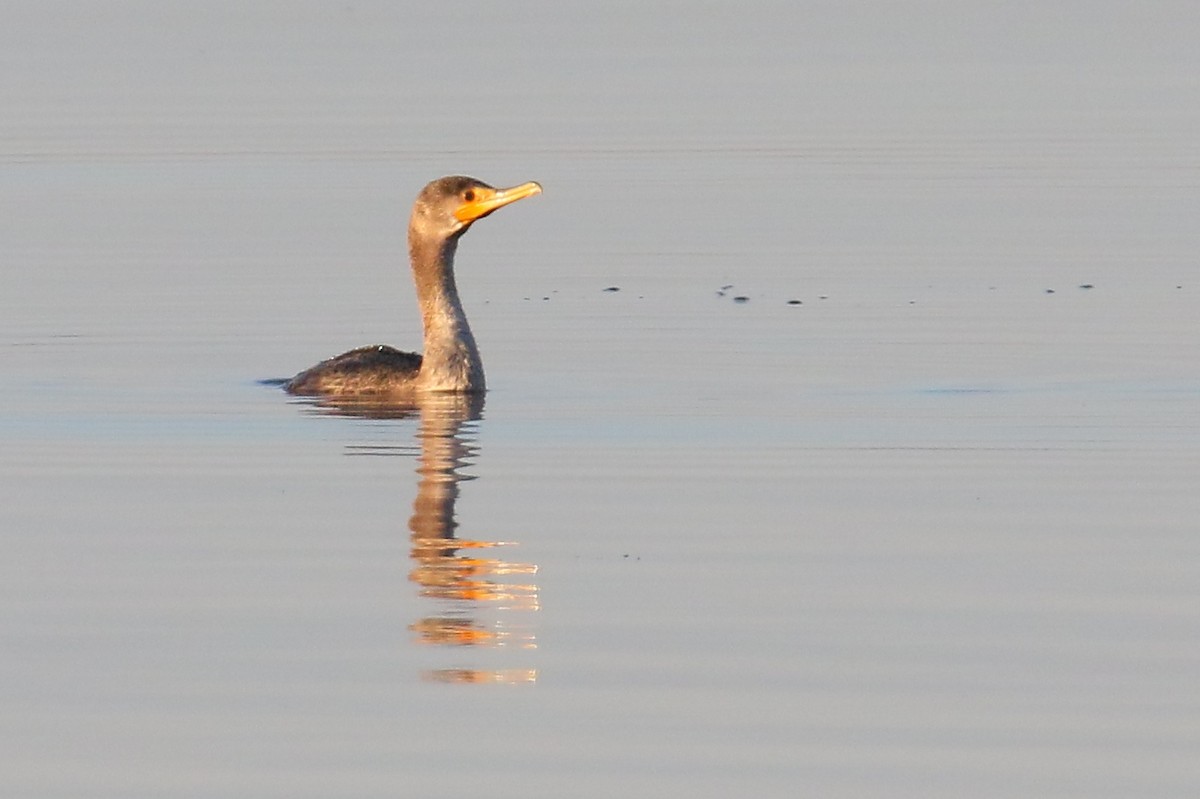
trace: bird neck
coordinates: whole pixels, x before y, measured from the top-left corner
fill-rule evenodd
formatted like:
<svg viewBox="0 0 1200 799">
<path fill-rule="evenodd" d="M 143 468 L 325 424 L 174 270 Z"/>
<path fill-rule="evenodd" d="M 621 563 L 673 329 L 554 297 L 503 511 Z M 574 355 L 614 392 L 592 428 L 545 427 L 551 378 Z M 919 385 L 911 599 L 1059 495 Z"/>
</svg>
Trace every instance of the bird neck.
<svg viewBox="0 0 1200 799">
<path fill-rule="evenodd" d="M 481 358 L 457 292 L 454 273 L 454 258 L 458 237 L 432 241 L 410 235 L 410 253 L 414 280 L 424 328 L 424 349 L 419 377 L 422 388 L 434 391 L 483 391 L 485 386 Z"/>
</svg>

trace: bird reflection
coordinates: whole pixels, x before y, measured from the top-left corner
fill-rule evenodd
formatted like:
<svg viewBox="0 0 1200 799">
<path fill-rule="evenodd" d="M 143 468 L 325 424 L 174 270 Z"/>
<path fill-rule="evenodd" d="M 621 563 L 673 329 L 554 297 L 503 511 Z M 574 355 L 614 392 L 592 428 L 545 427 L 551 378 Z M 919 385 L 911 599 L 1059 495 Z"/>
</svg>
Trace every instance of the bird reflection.
<svg viewBox="0 0 1200 799">
<path fill-rule="evenodd" d="M 530 580 L 538 568 L 532 564 L 507 561 L 497 556 L 498 550 L 512 543 L 456 536 L 455 506 L 461 484 L 475 478 L 462 472 L 477 454 L 476 428 L 482 416 L 483 396 L 476 394 L 431 394 L 419 396 L 411 405 L 379 404 L 360 401 L 322 400 L 314 406 L 321 413 L 379 419 L 419 418 L 418 486 L 409 525 L 413 566 L 408 576 L 434 608 L 409 626 L 421 644 L 464 650 L 474 647 L 536 648 L 536 640 L 529 626 L 514 620 L 520 612 L 538 610 L 538 587 Z M 534 669 L 481 669 L 461 667 L 428 671 L 421 676 L 428 681 L 465 683 L 532 682 L 538 677 Z M 353 454 L 409 454 L 412 449 L 389 447 L 354 447 Z"/>
</svg>

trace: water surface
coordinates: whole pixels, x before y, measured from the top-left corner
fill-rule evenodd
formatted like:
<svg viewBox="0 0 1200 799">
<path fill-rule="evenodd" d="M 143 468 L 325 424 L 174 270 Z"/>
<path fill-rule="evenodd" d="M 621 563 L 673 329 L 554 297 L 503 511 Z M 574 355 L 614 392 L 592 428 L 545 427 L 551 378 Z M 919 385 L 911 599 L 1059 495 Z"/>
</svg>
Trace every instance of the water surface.
<svg viewBox="0 0 1200 799">
<path fill-rule="evenodd" d="M 266 3 L 188 11 L 154 4 L 17 4 L 0 34 L 0 265 L 0 362 L 9 388 L 0 398 L 0 708 L 0 787 L 20 797 L 383 796 L 485 792 L 502 796 L 1192 796 L 1200 783 L 1198 551 L 1200 420 L 1196 254 L 1200 249 L 1200 87 L 1191 4 L 1062 3 L 1043 9 L 904 3 L 618 6 L 590 12 L 542 2 L 452 6 Z M 504 186 L 535 178 L 546 193 L 477 224 L 459 247 L 459 283 L 489 371 L 487 403 L 395 409 L 333 408 L 295 400 L 262 383 L 363 343 L 419 344 L 402 238 L 410 200 L 429 178 L 461 171 Z"/>
</svg>

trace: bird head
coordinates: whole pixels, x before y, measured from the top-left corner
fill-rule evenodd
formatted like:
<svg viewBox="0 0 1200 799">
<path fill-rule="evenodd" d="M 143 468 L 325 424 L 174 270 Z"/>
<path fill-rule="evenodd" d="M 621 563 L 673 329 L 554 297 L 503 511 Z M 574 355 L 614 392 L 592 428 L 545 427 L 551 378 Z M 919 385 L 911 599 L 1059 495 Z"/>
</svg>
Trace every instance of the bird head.
<svg viewBox="0 0 1200 799">
<path fill-rule="evenodd" d="M 524 198 L 538 194 L 543 190 L 537 182 L 529 182 L 505 189 L 498 189 L 473 178 L 462 176 L 447 176 L 429 183 L 420 193 L 414 206 L 410 228 L 426 235 L 444 237 L 460 235 L 475 221 L 488 215 L 500 208 Z"/>
</svg>

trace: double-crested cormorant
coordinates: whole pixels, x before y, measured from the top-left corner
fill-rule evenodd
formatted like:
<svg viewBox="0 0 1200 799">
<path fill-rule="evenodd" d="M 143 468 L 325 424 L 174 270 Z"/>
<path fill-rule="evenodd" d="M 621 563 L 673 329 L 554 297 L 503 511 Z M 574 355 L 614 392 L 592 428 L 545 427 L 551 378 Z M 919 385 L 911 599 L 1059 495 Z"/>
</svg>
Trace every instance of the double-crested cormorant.
<svg viewBox="0 0 1200 799">
<path fill-rule="evenodd" d="M 358 348 L 320 363 L 289 380 L 284 387 L 289 393 L 301 395 L 386 397 L 411 395 L 420 392 L 482 393 L 486 388 L 481 358 L 457 292 L 453 267 L 458 240 L 473 222 L 510 203 L 542 192 L 539 183 L 531 182 L 500 190 L 470 177 L 450 176 L 430 182 L 418 195 L 410 219 L 408 237 L 412 270 L 424 328 L 424 354 L 415 354 L 380 345 Z"/>
</svg>

